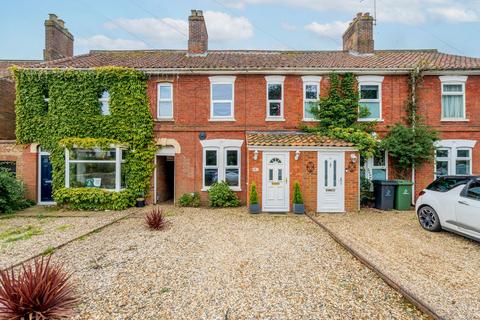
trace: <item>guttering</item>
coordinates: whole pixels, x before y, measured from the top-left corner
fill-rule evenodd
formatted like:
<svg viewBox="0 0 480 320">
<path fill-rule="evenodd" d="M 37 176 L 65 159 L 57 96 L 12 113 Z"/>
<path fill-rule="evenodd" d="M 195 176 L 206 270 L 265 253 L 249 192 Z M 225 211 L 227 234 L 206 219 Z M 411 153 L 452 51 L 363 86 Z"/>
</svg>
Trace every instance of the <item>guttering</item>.
<svg viewBox="0 0 480 320">
<path fill-rule="evenodd" d="M 359 150 L 354 147 L 347 147 L 325 146 L 266 146 L 248 145 L 247 143 L 247 149 L 251 150 L 266 151 L 273 151 L 271 152 L 278 151 L 298 151 L 296 150 L 305 151 L 350 151 L 354 152 Z"/>
</svg>

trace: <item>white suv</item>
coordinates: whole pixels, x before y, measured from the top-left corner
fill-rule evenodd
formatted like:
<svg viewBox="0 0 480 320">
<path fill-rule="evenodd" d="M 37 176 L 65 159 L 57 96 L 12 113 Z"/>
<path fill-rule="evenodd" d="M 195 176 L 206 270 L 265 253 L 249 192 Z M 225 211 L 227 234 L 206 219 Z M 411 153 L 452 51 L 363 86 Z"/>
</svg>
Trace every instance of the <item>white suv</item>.
<svg viewBox="0 0 480 320">
<path fill-rule="evenodd" d="M 424 229 L 431 231 L 439 231 L 443 229 L 461 234 L 475 240 L 480 241 L 480 177 L 476 176 L 445 176 L 437 179 L 421 192 L 416 204 L 416 210 L 419 222 Z"/>
</svg>

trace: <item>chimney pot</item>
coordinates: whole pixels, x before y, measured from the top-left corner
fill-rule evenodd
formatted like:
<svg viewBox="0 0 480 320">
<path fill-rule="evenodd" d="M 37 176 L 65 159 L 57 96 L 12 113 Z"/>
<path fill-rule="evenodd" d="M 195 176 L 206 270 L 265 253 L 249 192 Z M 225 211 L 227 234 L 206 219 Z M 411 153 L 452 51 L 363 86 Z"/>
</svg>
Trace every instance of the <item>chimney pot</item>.
<svg viewBox="0 0 480 320">
<path fill-rule="evenodd" d="M 366 13 L 358 13 L 357 15 L 349 25 L 347 29 L 343 35 L 343 50 L 355 53 L 362 54 L 374 54 L 373 23 L 373 16 L 372 18 L 368 12 Z"/>
<path fill-rule="evenodd" d="M 203 55 L 207 54 L 208 48 L 208 34 L 202 10 L 191 10 L 191 14 L 189 18 L 189 28 L 188 51 L 188 55 L 192 56 L 199 55 Z"/>
</svg>

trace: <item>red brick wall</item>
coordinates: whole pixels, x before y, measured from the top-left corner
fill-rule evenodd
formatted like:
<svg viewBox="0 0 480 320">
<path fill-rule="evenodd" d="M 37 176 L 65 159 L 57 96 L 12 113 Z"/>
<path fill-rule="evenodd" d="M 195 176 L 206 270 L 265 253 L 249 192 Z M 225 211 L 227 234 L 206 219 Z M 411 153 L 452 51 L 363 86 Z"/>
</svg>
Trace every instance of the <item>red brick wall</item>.
<svg viewBox="0 0 480 320">
<path fill-rule="evenodd" d="M 27 197 L 32 200 L 37 201 L 37 167 L 37 155 L 36 148 L 32 148 L 36 151 L 31 153 L 30 145 L 17 145 L 12 142 L 0 142 L 0 161 L 16 161 L 16 175 L 18 179 L 23 181 L 27 190 Z"/>
<path fill-rule="evenodd" d="M 0 79 L 0 140 L 15 140 L 15 110 L 14 106 L 15 98 L 15 84 L 13 80 L 8 78 Z"/>
</svg>

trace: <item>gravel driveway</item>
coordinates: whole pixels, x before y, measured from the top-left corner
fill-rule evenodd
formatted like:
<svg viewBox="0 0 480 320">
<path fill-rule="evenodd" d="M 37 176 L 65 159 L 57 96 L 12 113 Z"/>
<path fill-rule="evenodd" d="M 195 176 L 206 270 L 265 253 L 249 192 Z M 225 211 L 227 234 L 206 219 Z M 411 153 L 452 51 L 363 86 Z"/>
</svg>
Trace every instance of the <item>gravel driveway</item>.
<svg viewBox="0 0 480 320">
<path fill-rule="evenodd" d="M 446 319 L 480 319 L 480 244 L 448 232 L 433 233 L 423 230 L 417 221 L 415 212 L 381 212 L 370 210 L 359 214 L 317 215 L 317 219 L 391 278 L 427 303 L 442 317 Z"/>
<path fill-rule="evenodd" d="M 305 216 L 253 216 L 246 213 L 245 208 L 231 209 L 181 209 L 168 207 L 170 227 L 164 231 L 150 231 L 145 228 L 142 214 L 123 220 L 81 241 L 73 242 L 55 253 L 53 259 L 64 263 L 69 270 L 74 271 L 73 278 L 83 302 L 78 309 L 77 319 L 337 319 L 421 319 L 425 317 L 369 270 L 342 249 L 323 231 Z"/>
</svg>

